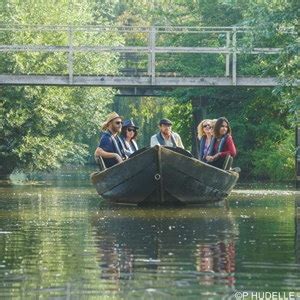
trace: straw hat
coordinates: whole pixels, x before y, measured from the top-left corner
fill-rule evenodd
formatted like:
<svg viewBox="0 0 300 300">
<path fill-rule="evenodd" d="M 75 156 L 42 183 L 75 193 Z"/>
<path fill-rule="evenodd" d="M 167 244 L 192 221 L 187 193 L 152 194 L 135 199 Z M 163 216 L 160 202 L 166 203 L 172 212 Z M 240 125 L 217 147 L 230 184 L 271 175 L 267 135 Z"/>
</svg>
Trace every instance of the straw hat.
<svg viewBox="0 0 300 300">
<path fill-rule="evenodd" d="M 102 130 L 106 130 L 107 128 L 109 123 L 113 120 L 117 118 L 119 118 L 123 119 L 124 118 L 115 112 L 110 113 L 107 117 L 106 120 L 102 125 L 101 128 L 102 126 Z"/>
</svg>

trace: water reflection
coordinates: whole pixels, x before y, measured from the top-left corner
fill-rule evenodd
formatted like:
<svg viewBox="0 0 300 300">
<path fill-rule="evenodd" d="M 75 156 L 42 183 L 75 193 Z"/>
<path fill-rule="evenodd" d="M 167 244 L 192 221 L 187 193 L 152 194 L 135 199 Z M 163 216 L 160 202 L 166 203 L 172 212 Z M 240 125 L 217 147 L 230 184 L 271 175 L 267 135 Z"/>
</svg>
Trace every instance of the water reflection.
<svg viewBox="0 0 300 300">
<path fill-rule="evenodd" d="M 233 290 L 235 282 L 235 237 L 238 233 L 230 211 L 224 208 L 162 209 L 158 210 L 131 208 L 103 212 L 92 218 L 99 257 L 99 264 L 101 271 L 101 278 L 114 281 L 119 291 L 126 290 L 127 285 L 136 285 L 135 296 L 141 295 L 139 290 L 151 279 L 151 288 L 161 293 L 168 295 L 187 292 L 191 295 L 199 295 L 203 292 L 208 293 L 208 286 L 212 286 L 211 293 L 218 288 L 224 292 Z M 134 282 L 124 284 L 124 280 Z M 202 285 L 206 290 L 200 289 Z"/>
<path fill-rule="evenodd" d="M 234 274 L 235 270 L 235 244 L 233 240 L 228 242 L 220 242 L 214 245 L 209 244 L 197 245 L 197 258 L 196 263 L 197 271 L 202 272 L 210 272 L 221 273 L 228 286 L 234 287 L 235 282 L 235 278 Z M 210 276 L 203 276 L 203 283 L 207 285 L 212 285 L 216 283 L 215 277 Z"/>
<path fill-rule="evenodd" d="M 300 291 L 299 235 L 295 235 L 295 218 L 294 198 L 286 194 L 274 195 L 269 193 L 263 196 L 248 191 L 244 194 L 238 193 L 230 198 L 230 209 L 223 207 L 197 207 L 153 209 L 149 208 L 119 207 L 109 207 L 100 201 L 93 187 L 67 184 L 67 186 L 0 186 L 0 298 L 7 299 L 145 299 L 204 298 L 219 299 L 233 294 L 235 290 L 284 291 Z"/>
</svg>

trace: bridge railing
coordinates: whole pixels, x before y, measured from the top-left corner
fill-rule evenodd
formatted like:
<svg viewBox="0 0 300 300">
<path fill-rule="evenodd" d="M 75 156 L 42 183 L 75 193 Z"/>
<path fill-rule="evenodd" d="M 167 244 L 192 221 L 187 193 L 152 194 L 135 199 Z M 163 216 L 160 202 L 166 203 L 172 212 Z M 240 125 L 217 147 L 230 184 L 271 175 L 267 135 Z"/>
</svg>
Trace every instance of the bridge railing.
<svg viewBox="0 0 300 300">
<path fill-rule="evenodd" d="M 161 75 L 157 70 L 158 61 L 157 56 L 161 54 L 215 54 L 224 56 L 224 76 L 231 79 L 232 85 L 236 85 L 237 79 L 237 67 L 238 55 L 244 53 L 254 55 L 261 54 L 272 55 L 281 53 L 282 48 L 256 47 L 248 48 L 238 45 L 238 35 L 248 33 L 251 28 L 229 27 L 166 27 L 162 26 L 144 27 L 138 27 L 126 26 L 120 27 L 98 26 L 83 26 L 25 25 L 0 25 L 0 43 L 1 41 L 1 36 L 8 35 L 14 32 L 22 32 L 26 34 L 30 32 L 53 34 L 62 33 L 66 35 L 65 44 L 54 45 L 38 44 L 0 44 L 0 53 L 7 53 L 23 52 L 54 53 L 61 52 L 67 54 L 67 72 L 70 84 L 72 84 L 74 77 L 74 58 L 76 53 L 99 53 L 103 52 L 123 54 L 127 59 L 130 55 L 143 55 L 148 57 L 147 62 L 146 72 L 136 71 L 122 75 L 129 76 L 140 76 L 140 73 L 150 78 L 152 85 L 155 85 L 156 78 Z M 200 36 L 211 35 L 216 39 L 217 46 L 207 46 L 201 44 L 201 37 L 199 40 L 200 45 L 195 46 L 177 45 L 163 45 L 161 37 L 163 35 L 183 36 L 192 35 Z M 73 39 L 78 33 L 83 34 L 103 34 L 114 33 L 123 36 L 123 42 L 116 45 L 106 45 L 102 44 L 92 45 L 81 45 Z M 130 45 L 130 41 L 137 41 L 139 39 L 140 45 Z M 170 77 L 178 75 L 175 73 L 167 75 Z M 219 47 L 220 41 L 221 39 L 223 44 Z"/>
</svg>

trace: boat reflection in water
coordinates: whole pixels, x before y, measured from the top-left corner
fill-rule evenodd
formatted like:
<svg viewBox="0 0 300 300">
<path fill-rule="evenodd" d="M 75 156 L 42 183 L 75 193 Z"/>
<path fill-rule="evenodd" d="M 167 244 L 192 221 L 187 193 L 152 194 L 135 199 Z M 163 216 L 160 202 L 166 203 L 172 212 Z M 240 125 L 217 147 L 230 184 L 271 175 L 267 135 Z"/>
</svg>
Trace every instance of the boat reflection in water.
<svg viewBox="0 0 300 300">
<path fill-rule="evenodd" d="M 111 287 L 120 295 L 131 297 L 144 297 L 147 293 L 151 293 L 153 297 L 182 296 L 189 294 L 195 296 L 220 294 L 225 295 L 231 294 L 234 289 L 235 281 L 235 243 L 234 238 L 237 234 L 237 228 L 234 223 L 230 211 L 224 207 L 186 208 L 143 209 L 136 207 L 129 207 L 110 210 L 103 210 L 93 217 L 92 223 L 94 227 L 99 255 L 99 265 L 102 279 L 111 281 Z"/>
<path fill-rule="evenodd" d="M 235 273 L 235 245 L 233 241 L 229 241 L 227 242 L 220 242 L 216 244 L 200 244 L 197 250 L 198 258 L 197 256 L 196 263 L 197 271 L 202 272 L 208 272 L 219 273 L 223 275 L 226 282 L 228 286 L 234 286 L 235 282 L 234 271 Z M 208 275 L 204 275 L 201 283 L 208 285 L 212 285 L 216 283 L 216 278 L 212 276 Z"/>
</svg>

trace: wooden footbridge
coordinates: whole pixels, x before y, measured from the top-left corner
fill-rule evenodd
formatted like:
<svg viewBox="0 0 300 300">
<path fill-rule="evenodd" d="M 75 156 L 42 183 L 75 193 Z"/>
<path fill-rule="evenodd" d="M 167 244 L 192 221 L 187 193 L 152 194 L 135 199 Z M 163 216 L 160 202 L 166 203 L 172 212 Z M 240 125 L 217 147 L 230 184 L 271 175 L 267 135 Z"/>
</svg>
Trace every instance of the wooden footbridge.
<svg viewBox="0 0 300 300">
<path fill-rule="evenodd" d="M 147 88 L 154 89 L 179 87 L 229 86 L 270 87 L 278 85 L 279 81 L 276 76 L 268 77 L 246 74 L 239 74 L 238 69 L 239 57 L 243 55 L 278 55 L 282 49 L 265 47 L 249 48 L 241 45 L 244 37 L 249 32 L 246 28 L 228 27 L 117 27 L 93 26 L 30 26 L 20 25 L 16 26 L 0 25 L 0 35 L 21 34 L 27 35 L 31 34 L 52 36 L 65 35 L 64 41 L 59 44 L 28 44 L 22 43 L 0 44 L 0 55 L 10 55 L 16 53 L 54 54 L 63 53 L 65 60 L 64 68 L 55 74 L 48 72 L 36 75 L 31 72 L 23 73 L 6 72 L 0 71 L 0 85 L 46 85 L 69 86 L 103 86 L 121 88 Z M 134 67 L 120 68 L 116 74 L 81 74 L 76 71 L 76 60 L 79 54 L 96 54 L 107 53 L 119 55 L 118 59 L 127 61 L 135 59 L 139 63 Z M 166 71 L 160 68 L 161 62 L 171 55 L 176 56 L 206 55 L 207 61 L 211 57 L 219 57 L 211 62 L 219 64 L 218 69 L 224 72 L 209 76 L 200 73 L 203 67 L 199 64 L 199 74 L 189 74 L 183 69 L 179 70 L 170 68 Z M 124 36 L 123 42 L 115 42 L 104 44 L 80 44 L 77 38 L 80 35 L 104 35 L 107 39 L 108 34 Z M 194 46 L 181 45 L 178 41 L 184 40 L 188 36 L 193 36 Z M 172 36 L 167 46 L 162 41 L 162 36 Z M 134 40 L 139 39 L 138 45 L 128 44 Z"/>
</svg>

